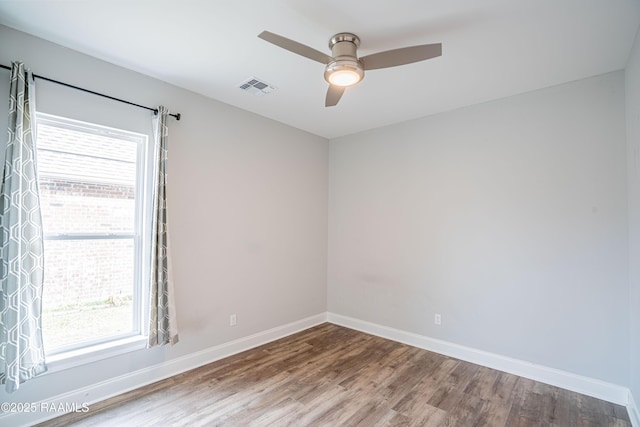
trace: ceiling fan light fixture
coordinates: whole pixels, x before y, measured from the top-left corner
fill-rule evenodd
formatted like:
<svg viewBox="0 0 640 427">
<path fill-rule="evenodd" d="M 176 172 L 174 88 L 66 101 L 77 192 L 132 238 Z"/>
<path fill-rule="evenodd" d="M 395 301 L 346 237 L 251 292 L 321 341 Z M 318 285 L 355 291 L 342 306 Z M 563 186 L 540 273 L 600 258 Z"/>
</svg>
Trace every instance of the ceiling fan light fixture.
<svg viewBox="0 0 640 427">
<path fill-rule="evenodd" d="M 344 87 L 352 86 L 360 82 L 364 76 L 364 71 L 361 65 L 355 61 L 335 61 L 327 65 L 324 76 L 326 81 L 333 85 Z"/>
<path fill-rule="evenodd" d="M 258 37 L 281 48 L 325 65 L 324 78 L 329 84 L 325 101 L 325 107 L 333 107 L 338 103 L 347 87 L 357 84 L 363 79 L 365 71 L 394 67 L 413 63 L 437 57 L 442 55 L 442 43 L 436 43 L 411 46 L 380 52 L 364 56 L 359 59 L 357 50 L 360 44 L 359 36 L 346 32 L 335 34 L 329 41 L 329 47 L 331 51 L 331 56 L 300 43 L 268 31 L 263 31 Z"/>
</svg>

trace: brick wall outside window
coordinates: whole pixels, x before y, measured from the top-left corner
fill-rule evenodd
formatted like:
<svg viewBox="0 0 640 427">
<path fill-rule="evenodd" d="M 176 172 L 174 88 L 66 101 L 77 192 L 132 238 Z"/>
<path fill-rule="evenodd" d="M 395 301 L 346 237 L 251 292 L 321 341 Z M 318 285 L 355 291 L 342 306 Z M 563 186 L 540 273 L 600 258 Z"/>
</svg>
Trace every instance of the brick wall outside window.
<svg viewBox="0 0 640 427">
<path fill-rule="evenodd" d="M 133 277 L 133 239 L 81 240 L 53 240 L 45 239 L 45 271 L 44 290 L 49 309 L 70 305 L 109 301 L 115 303 L 132 295 Z M 79 233 L 85 232 L 100 233 L 130 232 L 133 230 L 134 186 L 80 182 L 74 182 L 51 178 L 40 179 L 40 195 L 45 230 Z"/>
</svg>

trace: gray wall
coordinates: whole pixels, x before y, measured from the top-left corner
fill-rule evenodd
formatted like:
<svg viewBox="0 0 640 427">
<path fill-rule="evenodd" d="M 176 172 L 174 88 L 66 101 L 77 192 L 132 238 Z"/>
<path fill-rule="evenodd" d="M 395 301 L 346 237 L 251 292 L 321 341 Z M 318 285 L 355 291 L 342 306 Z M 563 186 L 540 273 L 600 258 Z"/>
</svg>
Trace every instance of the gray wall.
<svg viewBox="0 0 640 427">
<path fill-rule="evenodd" d="M 337 139 L 330 142 L 328 311 L 618 384 L 628 385 L 628 243 L 626 169 L 624 73 L 617 72 Z M 434 326 L 434 313 L 442 314 L 442 326 Z"/>
<path fill-rule="evenodd" d="M 625 73 L 626 79 L 626 107 L 628 154 L 628 190 L 630 241 L 630 292 L 629 305 L 631 320 L 630 348 L 631 376 L 630 387 L 637 405 L 640 399 L 640 31 L 636 39 Z"/>
<path fill-rule="evenodd" d="M 0 26 L 0 63 L 7 65 L 18 58 L 28 64 L 36 73 L 150 106 L 162 104 L 184 116 L 180 121 L 170 120 L 169 198 L 180 343 L 174 347 L 139 351 L 66 371 L 45 375 L 24 384 L 19 391 L 9 396 L 0 391 L 0 401 L 37 402 L 46 398 L 256 333 L 326 312 L 327 180 L 328 140 L 278 123 L 7 28 Z M 38 109 L 82 120 L 100 120 L 107 125 L 120 124 L 145 127 L 151 122 L 148 112 L 38 81 Z M 6 93 L 9 73 L 0 69 L 0 94 Z M 0 102 L 0 115 L 6 128 L 7 102 Z M 238 326 L 232 328 L 228 325 L 230 313 L 237 313 Z M 6 133 L 1 133 L 2 142 L 6 142 Z"/>
</svg>

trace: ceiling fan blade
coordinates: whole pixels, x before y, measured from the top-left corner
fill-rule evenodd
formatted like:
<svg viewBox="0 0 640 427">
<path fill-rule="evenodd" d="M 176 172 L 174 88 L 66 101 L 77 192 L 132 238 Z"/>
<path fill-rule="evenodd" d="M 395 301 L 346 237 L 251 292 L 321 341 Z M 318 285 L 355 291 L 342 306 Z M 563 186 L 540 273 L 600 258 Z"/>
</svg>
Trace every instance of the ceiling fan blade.
<svg viewBox="0 0 640 427">
<path fill-rule="evenodd" d="M 327 91 L 325 103 L 325 107 L 329 107 L 337 105 L 343 94 L 346 88 L 342 86 L 330 85 Z"/>
<path fill-rule="evenodd" d="M 364 70 L 371 70 L 391 67 L 413 63 L 437 57 L 442 55 L 442 43 L 431 44 L 414 46 L 396 49 L 365 56 L 360 58 L 364 65 Z"/>
<path fill-rule="evenodd" d="M 257 36 L 260 38 L 284 49 L 326 65 L 334 59 L 332 57 L 310 47 L 279 35 L 266 31 L 264 31 Z"/>
</svg>

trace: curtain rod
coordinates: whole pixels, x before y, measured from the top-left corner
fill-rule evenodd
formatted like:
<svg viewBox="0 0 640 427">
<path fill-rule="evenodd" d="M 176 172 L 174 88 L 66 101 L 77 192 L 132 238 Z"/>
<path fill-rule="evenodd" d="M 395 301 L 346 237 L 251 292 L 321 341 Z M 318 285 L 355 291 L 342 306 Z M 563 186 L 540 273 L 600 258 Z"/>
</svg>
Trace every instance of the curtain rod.
<svg viewBox="0 0 640 427">
<path fill-rule="evenodd" d="M 35 74 L 33 74 L 34 78 L 40 79 L 57 84 L 88 93 L 123 103 L 141 108 L 151 111 L 155 114 L 159 113 L 157 109 L 134 103 L 129 101 L 114 97 L 90 90 L 66 83 Z M 179 121 L 181 117 L 181 113 L 177 113 L 173 114 L 168 114 L 175 118 Z M 0 68 L 11 70 L 11 67 L 0 64 Z"/>
</svg>

